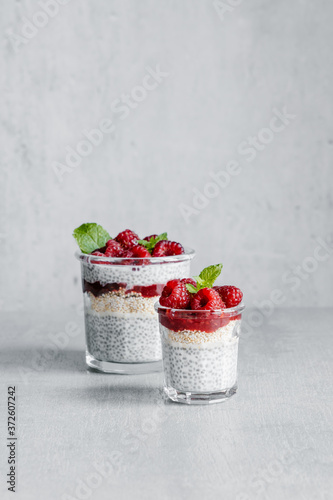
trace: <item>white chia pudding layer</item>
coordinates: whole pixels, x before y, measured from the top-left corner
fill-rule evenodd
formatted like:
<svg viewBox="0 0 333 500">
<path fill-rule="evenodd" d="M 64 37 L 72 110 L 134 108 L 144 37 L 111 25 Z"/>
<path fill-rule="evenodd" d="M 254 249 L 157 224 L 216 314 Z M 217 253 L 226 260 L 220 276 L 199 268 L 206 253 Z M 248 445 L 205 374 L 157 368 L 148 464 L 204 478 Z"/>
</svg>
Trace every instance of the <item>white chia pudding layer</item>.
<svg viewBox="0 0 333 500">
<path fill-rule="evenodd" d="M 157 316 L 154 309 L 154 303 L 158 300 L 158 296 L 154 297 L 144 297 L 140 294 L 134 293 L 126 294 L 122 291 L 110 292 L 99 297 L 95 297 L 90 293 L 84 293 L 86 338 L 88 352 L 98 360 L 123 363 L 134 363 L 158 361 L 162 359 L 162 351 Z"/>
<path fill-rule="evenodd" d="M 172 279 L 189 277 L 190 273 L 190 260 L 184 260 L 184 261 L 135 266 L 131 265 L 104 265 L 81 262 L 81 266 L 82 278 L 91 283 L 100 282 L 102 286 L 111 283 L 126 283 L 128 288 L 136 285 L 143 286 L 147 286 L 155 284 L 163 284 Z"/>
<path fill-rule="evenodd" d="M 164 372 L 166 385 L 179 391 L 190 392 L 210 392 L 226 390 L 232 388 L 237 382 L 238 337 L 240 324 L 240 320 L 235 320 L 211 333 L 207 332 L 186 330 L 177 332 L 168 329 L 160 324 L 162 340 Z"/>
</svg>

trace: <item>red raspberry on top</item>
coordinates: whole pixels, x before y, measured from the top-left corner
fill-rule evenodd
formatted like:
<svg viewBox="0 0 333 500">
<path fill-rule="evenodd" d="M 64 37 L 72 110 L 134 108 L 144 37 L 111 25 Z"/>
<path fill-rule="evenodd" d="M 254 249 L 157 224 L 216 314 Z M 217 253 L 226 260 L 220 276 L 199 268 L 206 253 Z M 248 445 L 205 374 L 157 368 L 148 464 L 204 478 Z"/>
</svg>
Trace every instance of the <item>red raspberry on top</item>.
<svg viewBox="0 0 333 500">
<path fill-rule="evenodd" d="M 152 256 L 155 257 L 160 257 L 178 255 L 185 253 L 183 246 L 179 243 L 172 241 L 167 240 L 163 240 L 158 242 L 155 246 L 153 250 Z"/>
<path fill-rule="evenodd" d="M 154 239 L 157 238 L 158 235 L 156 234 L 152 234 L 154 235 L 147 236 L 142 239 L 149 242 L 153 237 Z"/>
<path fill-rule="evenodd" d="M 104 256 L 106 255 L 99 250 L 96 250 L 92 252 L 91 255 L 102 257 L 106 257 Z M 91 262 L 92 264 L 107 265 L 108 263 L 109 262 L 105 262 L 98 260 L 92 260 Z"/>
<path fill-rule="evenodd" d="M 148 257 L 150 258 L 151 256 L 148 250 L 142 245 L 137 244 L 137 245 L 132 246 L 127 252 L 131 253 L 131 256 L 136 257 L 140 257 L 145 258 L 143 257 Z"/>
<path fill-rule="evenodd" d="M 181 282 L 185 284 L 190 284 L 194 286 L 195 288 L 197 285 L 197 284 L 195 280 L 191 278 L 184 278 L 180 280 L 182 281 Z"/>
<path fill-rule="evenodd" d="M 106 244 L 105 256 L 108 257 L 121 257 L 123 253 L 124 250 L 120 243 L 115 240 L 111 240 L 113 239 L 109 240 L 108 241 Z"/>
<path fill-rule="evenodd" d="M 131 248 L 132 246 L 136 245 L 139 238 L 137 234 L 132 231 L 128 229 L 125 229 L 127 230 L 123 231 L 116 236 L 115 240 L 121 244 L 125 249 Z"/>
<path fill-rule="evenodd" d="M 127 259 L 122 262 L 125 265 L 144 265 L 148 263 L 148 262 L 145 258 L 150 258 L 151 256 L 148 250 L 143 246 L 138 244 L 123 252 L 122 257 L 128 257 L 132 258 L 127 260 Z M 140 260 L 135 260 L 135 258 L 140 258 Z"/>
<path fill-rule="evenodd" d="M 189 307 L 190 301 L 190 294 L 187 290 L 185 284 L 178 279 L 173 279 L 175 280 L 168 281 L 163 290 L 160 299 L 160 304 L 165 307 L 168 307 L 176 309 L 185 309 Z"/>
<path fill-rule="evenodd" d="M 222 300 L 225 304 L 227 308 L 230 308 L 235 307 L 242 301 L 243 295 L 242 291 L 238 288 L 234 286 L 225 285 L 223 286 L 215 286 L 214 288 L 218 293 Z"/>
<path fill-rule="evenodd" d="M 224 309 L 225 305 L 221 299 L 217 291 L 211 288 L 204 288 L 199 290 L 196 294 L 192 296 L 191 301 L 191 310 L 211 310 Z"/>
</svg>

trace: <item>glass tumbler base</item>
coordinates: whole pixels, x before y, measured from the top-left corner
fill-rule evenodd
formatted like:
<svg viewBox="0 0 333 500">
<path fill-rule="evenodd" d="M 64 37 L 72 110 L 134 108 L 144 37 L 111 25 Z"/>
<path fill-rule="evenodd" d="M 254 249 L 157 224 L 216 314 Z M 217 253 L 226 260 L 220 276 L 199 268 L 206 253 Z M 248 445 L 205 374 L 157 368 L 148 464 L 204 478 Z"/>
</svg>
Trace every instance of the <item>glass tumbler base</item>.
<svg viewBox="0 0 333 500">
<path fill-rule="evenodd" d="M 86 350 L 86 364 L 91 368 L 103 373 L 133 375 L 144 374 L 162 371 L 163 367 L 162 360 L 149 362 L 135 363 L 123 363 L 107 361 L 102 361 L 97 359 L 93 356 Z"/>
<path fill-rule="evenodd" d="M 225 390 L 210 392 L 194 392 L 186 391 L 188 392 L 179 391 L 174 388 L 170 387 L 164 387 L 164 391 L 168 398 L 175 402 L 191 405 L 208 404 L 212 404 L 221 402 L 225 401 L 235 394 L 237 390 L 237 383 L 233 387 Z"/>
</svg>

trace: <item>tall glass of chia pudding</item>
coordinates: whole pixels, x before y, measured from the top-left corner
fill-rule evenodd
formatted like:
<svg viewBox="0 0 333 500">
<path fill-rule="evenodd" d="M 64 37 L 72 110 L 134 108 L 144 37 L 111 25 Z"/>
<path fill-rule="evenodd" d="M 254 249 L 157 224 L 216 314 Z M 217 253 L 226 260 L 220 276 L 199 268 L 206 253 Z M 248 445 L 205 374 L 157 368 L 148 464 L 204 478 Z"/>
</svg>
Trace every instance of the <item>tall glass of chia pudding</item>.
<svg viewBox="0 0 333 500">
<path fill-rule="evenodd" d="M 144 258 L 112 257 L 107 257 L 99 252 L 92 254 L 77 252 L 76 257 L 81 261 L 81 270 L 84 305 L 86 340 L 86 361 L 88 366 L 103 372 L 112 373 L 134 374 L 158 371 L 162 368 L 162 353 L 157 314 L 154 308 L 154 304 L 158 299 L 166 282 L 171 279 L 188 277 L 190 273 L 190 263 L 195 253 L 192 249 L 185 248 L 183 254 L 169 256 Z"/>
<path fill-rule="evenodd" d="M 242 313 L 244 305 L 240 304 L 233 308 L 218 310 L 188 310 L 174 309 L 156 304 L 155 308 L 158 312 L 162 343 L 165 380 L 165 392 L 170 399 L 176 402 L 191 404 L 208 404 L 222 401 L 235 394 L 237 387 L 237 369 L 238 347 Z"/>
</svg>

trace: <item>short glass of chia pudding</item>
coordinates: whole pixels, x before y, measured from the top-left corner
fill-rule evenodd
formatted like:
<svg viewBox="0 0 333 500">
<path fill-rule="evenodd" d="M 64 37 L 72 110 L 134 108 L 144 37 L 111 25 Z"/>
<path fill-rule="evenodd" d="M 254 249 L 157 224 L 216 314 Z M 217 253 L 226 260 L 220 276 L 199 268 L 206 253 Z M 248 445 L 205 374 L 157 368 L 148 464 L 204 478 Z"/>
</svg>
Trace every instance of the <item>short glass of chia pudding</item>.
<svg viewBox="0 0 333 500">
<path fill-rule="evenodd" d="M 207 404 L 221 402 L 235 394 L 237 389 L 237 372 L 238 346 L 242 313 L 245 307 L 242 303 L 233 308 L 213 311 L 174 309 L 160 306 L 158 302 L 155 307 L 158 312 L 162 343 L 165 384 L 164 390 L 167 396 L 173 401 L 188 404 Z"/>
<path fill-rule="evenodd" d="M 162 353 L 158 322 L 158 316 L 154 308 L 154 303 L 158 300 L 165 283 L 169 280 L 190 276 L 190 263 L 195 254 L 192 249 L 186 248 L 184 254 L 170 256 L 132 259 L 120 257 L 108 257 L 82 253 L 78 251 L 75 255 L 81 261 L 81 270 L 84 306 L 86 341 L 86 362 L 88 366 L 102 372 L 109 373 L 136 374 L 158 371 L 162 369 Z"/>
</svg>

